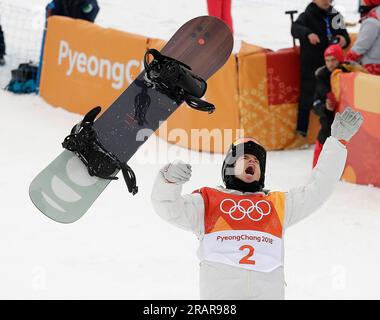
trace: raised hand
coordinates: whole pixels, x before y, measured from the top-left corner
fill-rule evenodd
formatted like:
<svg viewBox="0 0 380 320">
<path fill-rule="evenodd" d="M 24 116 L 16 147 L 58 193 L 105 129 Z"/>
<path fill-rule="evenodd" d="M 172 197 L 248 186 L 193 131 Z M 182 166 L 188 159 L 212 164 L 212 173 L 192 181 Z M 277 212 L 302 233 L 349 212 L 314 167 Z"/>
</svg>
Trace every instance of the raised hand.
<svg viewBox="0 0 380 320">
<path fill-rule="evenodd" d="M 343 140 L 347 142 L 357 133 L 363 122 L 363 117 L 360 112 L 356 112 L 349 107 L 348 107 L 341 113 L 336 113 L 334 121 L 331 128 L 331 136 L 332 136 L 339 140 Z"/>
</svg>

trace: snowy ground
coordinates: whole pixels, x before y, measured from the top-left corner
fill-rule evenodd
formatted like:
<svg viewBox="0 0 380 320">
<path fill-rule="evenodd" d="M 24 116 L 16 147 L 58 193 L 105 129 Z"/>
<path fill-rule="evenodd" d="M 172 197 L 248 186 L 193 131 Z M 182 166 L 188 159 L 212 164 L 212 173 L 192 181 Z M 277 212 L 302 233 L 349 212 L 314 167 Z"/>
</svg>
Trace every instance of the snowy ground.
<svg viewBox="0 0 380 320">
<path fill-rule="evenodd" d="M 166 160 L 174 160 L 176 151 L 184 153 L 183 149 L 171 146 L 154 136 L 141 148 L 139 154 L 150 153 L 158 146 L 157 158 L 147 164 L 137 155 L 130 163 L 138 177 L 140 192 L 134 197 L 129 195 L 122 181 L 112 183 L 84 217 L 73 225 L 61 225 L 47 219 L 35 209 L 28 197 L 28 186 L 34 176 L 61 151 L 60 142 L 80 116 L 50 106 L 37 96 L 18 96 L 0 90 L 0 142 L 2 153 L 0 159 L 0 216 L 0 299 L 16 298 L 131 299 L 198 299 L 198 262 L 195 255 L 198 242 L 194 236 L 173 227 L 158 218 L 153 211 L 149 200 L 153 179 Z M 287 299 L 380 299 L 380 253 L 378 249 L 380 222 L 380 189 L 341 182 L 329 201 L 311 217 L 286 232 L 286 265 Z M 146 1 L 142 4 L 118 0 L 99 0 L 102 9 L 99 19 L 99 24 L 166 39 L 183 22 L 193 16 L 207 13 L 204 1 Z M 233 17 L 238 38 L 272 48 L 282 48 L 292 43 L 288 34 L 289 22 L 282 9 L 301 7 L 308 1 L 262 1 L 234 0 Z M 312 149 L 302 151 L 269 152 L 267 166 L 267 188 L 285 190 L 303 184 L 310 173 Z M 223 157 L 217 154 L 210 162 L 193 164 L 193 178 L 184 188 L 185 193 L 202 186 L 214 186 L 220 183 L 220 166 Z M 47 2 L 40 0 L 18 0 L 17 4 L 38 10 Z M 346 12 L 354 12 L 357 0 L 336 1 L 339 6 L 345 5 Z M 199 153 L 191 152 L 188 157 L 197 157 Z"/>
</svg>

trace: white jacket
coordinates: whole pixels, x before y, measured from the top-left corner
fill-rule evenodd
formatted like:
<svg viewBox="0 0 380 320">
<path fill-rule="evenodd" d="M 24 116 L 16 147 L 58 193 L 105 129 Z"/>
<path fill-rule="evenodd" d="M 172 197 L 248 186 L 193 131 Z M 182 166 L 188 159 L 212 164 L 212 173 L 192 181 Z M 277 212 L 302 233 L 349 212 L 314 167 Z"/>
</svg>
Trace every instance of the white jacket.
<svg viewBox="0 0 380 320">
<path fill-rule="evenodd" d="M 200 262 L 200 299 L 284 299 L 284 290 L 285 286 L 283 266 L 267 273 L 254 271 L 204 260 Z M 333 191 L 343 172 L 347 154 L 346 147 L 333 137 L 329 137 L 326 141 L 318 162 L 305 186 L 292 189 L 285 196 L 285 213 L 283 231 L 288 227 L 295 224 L 312 213 L 326 201 Z M 151 196 L 154 209 L 159 216 L 178 227 L 192 232 L 201 240 L 204 235 L 204 204 L 202 196 L 198 193 L 181 195 L 182 185 L 166 183 L 160 171 L 155 181 Z M 224 192 L 243 194 L 239 191 L 223 189 Z"/>
<path fill-rule="evenodd" d="M 359 32 L 356 40 L 351 50 L 358 54 L 362 55 L 360 61 L 362 65 L 373 64 L 380 64 L 380 6 L 375 9 L 377 17 L 369 17 L 363 21 Z"/>
</svg>

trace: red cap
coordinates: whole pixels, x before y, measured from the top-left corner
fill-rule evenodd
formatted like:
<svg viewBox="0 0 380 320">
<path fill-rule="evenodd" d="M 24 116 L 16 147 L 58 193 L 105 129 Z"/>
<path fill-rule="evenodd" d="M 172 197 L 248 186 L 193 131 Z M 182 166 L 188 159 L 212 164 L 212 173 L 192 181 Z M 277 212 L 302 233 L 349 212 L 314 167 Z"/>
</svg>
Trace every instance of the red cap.
<svg viewBox="0 0 380 320">
<path fill-rule="evenodd" d="M 335 44 L 333 45 L 331 45 L 325 50 L 324 55 L 325 59 L 328 56 L 334 56 L 341 64 L 344 60 L 344 54 L 342 49 L 339 45 Z"/>
</svg>

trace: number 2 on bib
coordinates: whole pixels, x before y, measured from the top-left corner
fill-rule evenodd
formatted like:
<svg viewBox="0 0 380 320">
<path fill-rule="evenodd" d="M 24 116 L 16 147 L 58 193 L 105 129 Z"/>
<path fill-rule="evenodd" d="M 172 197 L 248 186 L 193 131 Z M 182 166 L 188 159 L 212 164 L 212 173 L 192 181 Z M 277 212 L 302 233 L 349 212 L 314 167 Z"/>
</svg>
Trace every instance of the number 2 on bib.
<svg viewBox="0 0 380 320">
<path fill-rule="evenodd" d="M 244 251 L 242 250 L 248 249 L 249 251 L 247 255 L 242 258 L 239 262 L 239 264 L 248 264 L 255 265 L 255 260 L 251 260 L 248 258 L 250 258 L 253 256 L 254 252 L 254 248 L 252 246 L 248 245 L 244 245 L 240 247 L 239 250 Z"/>
</svg>

